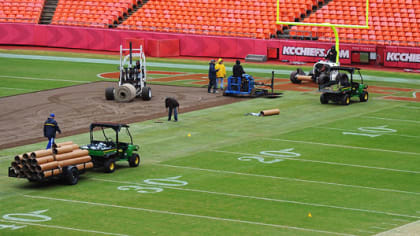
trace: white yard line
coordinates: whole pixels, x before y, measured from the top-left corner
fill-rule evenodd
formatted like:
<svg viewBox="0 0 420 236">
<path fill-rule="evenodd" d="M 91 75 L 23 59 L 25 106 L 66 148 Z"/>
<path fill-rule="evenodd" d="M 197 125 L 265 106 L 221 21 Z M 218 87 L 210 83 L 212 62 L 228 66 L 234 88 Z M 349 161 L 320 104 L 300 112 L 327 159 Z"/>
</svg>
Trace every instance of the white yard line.
<svg viewBox="0 0 420 236">
<path fill-rule="evenodd" d="M 192 192 L 204 193 L 206 194 L 217 195 L 233 197 L 250 199 L 268 201 L 275 202 L 288 203 L 300 205 L 304 205 L 318 207 L 330 208 L 335 209 L 352 211 L 361 212 L 365 212 L 375 214 L 404 217 L 420 219 L 420 216 L 415 216 L 395 213 L 364 209 L 345 207 L 331 205 L 303 202 L 287 200 L 262 197 L 253 196 L 237 194 L 219 192 L 202 190 L 185 188 L 174 187 L 168 186 L 161 186 L 162 188 L 178 190 Z M 94 180 L 123 184 L 140 185 L 144 185 L 141 183 L 109 180 L 96 178 L 91 178 Z"/>
<path fill-rule="evenodd" d="M 1 222 L 17 224 L 29 225 L 36 226 L 51 228 L 59 229 L 62 230 L 66 230 L 82 232 L 89 233 L 101 234 L 108 235 L 125 236 L 129 236 L 125 234 L 111 233 L 106 232 L 91 230 L 81 229 L 69 227 L 60 226 L 56 225 L 42 224 L 26 222 L 12 221 L 8 220 L 4 220 L 0 219 Z"/>
<path fill-rule="evenodd" d="M 179 166 L 164 164 L 157 163 L 154 165 L 157 165 L 175 168 L 189 169 L 198 171 L 202 171 L 218 173 L 237 175 L 246 176 L 266 178 L 275 179 L 279 179 L 289 181 L 293 181 L 319 184 L 336 186 L 354 188 L 373 190 L 376 191 L 391 192 L 407 194 L 416 195 L 420 195 L 420 193 L 416 192 L 412 192 L 392 189 L 379 188 L 356 185 L 341 184 L 329 182 L 309 180 L 293 178 L 284 177 L 276 176 L 271 176 L 255 174 L 228 171 L 209 169 L 200 168 L 192 167 Z"/>
<path fill-rule="evenodd" d="M 27 91 L 32 91 L 34 90 L 28 89 L 19 88 L 5 87 L 0 87 L 0 89 L 16 90 Z"/>
<path fill-rule="evenodd" d="M 384 120 L 397 121 L 401 122 L 416 123 L 420 123 L 420 121 L 412 120 L 395 119 L 389 118 L 378 117 L 368 116 L 363 116 L 363 118 L 376 119 Z"/>
<path fill-rule="evenodd" d="M 394 169 L 381 167 L 369 166 L 362 165 L 350 164 L 334 162 L 322 161 L 305 159 L 301 158 L 282 157 L 278 157 L 278 159 L 290 160 L 295 161 L 307 162 L 325 164 L 329 165 L 346 166 L 352 167 L 363 168 L 381 170 L 396 172 L 420 174 L 420 171 L 403 170 L 399 169 Z M 268 155 L 262 154 L 257 154 L 245 153 L 235 152 L 216 150 L 212 150 L 215 152 L 225 153 L 241 155 L 253 156 L 257 155 L 268 156 L 274 158 L 276 158 Z"/>
<path fill-rule="evenodd" d="M 378 133 L 379 137 L 381 135 L 385 135 L 398 136 L 412 138 L 420 138 L 420 136 L 405 135 L 401 134 L 387 133 L 380 133 L 380 134 Z M 361 131 L 355 130 L 350 130 L 338 128 L 326 127 L 314 127 L 312 128 L 325 129 L 336 130 L 348 132 L 359 132 Z"/>
<path fill-rule="evenodd" d="M 403 108 L 415 109 L 419 109 L 420 111 L 420 107 L 414 106 L 399 106 Z"/>
<path fill-rule="evenodd" d="M 48 81 L 55 81 L 64 82 L 81 83 L 87 83 L 92 81 L 88 81 L 70 80 L 59 79 L 49 78 L 44 78 L 26 77 L 13 76 L 5 75 L 0 75 L 0 78 L 9 78 L 25 80 L 31 80 Z"/>
<path fill-rule="evenodd" d="M 315 145 L 344 148 L 353 149 L 365 150 L 374 151 L 386 152 L 402 154 L 413 155 L 420 156 L 420 153 L 391 150 L 375 148 L 360 147 L 356 146 L 352 146 L 336 144 L 331 144 L 308 141 L 292 140 L 291 140 L 275 138 L 271 138 L 259 137 L 262 139 L 270 140 L 275 141 L 290 142 L 295 143 L 299 143 Z"/>
<path fill-rule="evenodd" d="M 374 232 L 360 229 L 356 230 L 363 233 L 368 233 L 372 234 L 376 232 Z"/>
<path fill-rule="evenodd" d="M 131 207 L 112 204 L 108 204 L 96 202 L 82 201 L 77 200 L 56 198 L 40 196 L 32 195 L 22 195 L 28 198 L 49 200 L 74 203 L 90 205 L 106 207 L 124 209 L 140 211 L 146 211 L 144 212 L 163 214 L 181 216 L 197 218 L 212 220 L 238 223 L 249 224 L 253 225 L 264 226 L 294 230 L 311 232 L 328 234 L 337 235 L 349 236 L 353 234 L 342 233 L 326 231 L 306 228 L 289 226 L 287 225 L 283 225 L 273 224 L 258 222 L 242 220 L 226 218 L 209 216 L 184 213 L 175 212 L 159 210 L 143 208 Z"/>
</svg>

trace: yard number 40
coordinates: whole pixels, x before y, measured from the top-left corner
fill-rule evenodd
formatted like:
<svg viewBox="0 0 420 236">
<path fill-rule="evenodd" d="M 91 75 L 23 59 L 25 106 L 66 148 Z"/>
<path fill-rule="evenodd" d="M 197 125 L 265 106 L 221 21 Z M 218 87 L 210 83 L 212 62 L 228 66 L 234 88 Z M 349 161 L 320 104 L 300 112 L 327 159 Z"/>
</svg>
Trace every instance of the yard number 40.
<svg viewBox="0 0 420 236">
<path fill-rule="evenodd" d="M 345 135 L 355 135 L 360 136 L 375 137 L 380 136 L 384 134 L 393 133 L 397 132 L 397 130 L 393 129 L 387 128 L 387 125 L 382 125 L 384 126 L 370 127 L 361 127 L 357 129 L 362 132 L 342 132 L 344 136 Z"/>
</svg>

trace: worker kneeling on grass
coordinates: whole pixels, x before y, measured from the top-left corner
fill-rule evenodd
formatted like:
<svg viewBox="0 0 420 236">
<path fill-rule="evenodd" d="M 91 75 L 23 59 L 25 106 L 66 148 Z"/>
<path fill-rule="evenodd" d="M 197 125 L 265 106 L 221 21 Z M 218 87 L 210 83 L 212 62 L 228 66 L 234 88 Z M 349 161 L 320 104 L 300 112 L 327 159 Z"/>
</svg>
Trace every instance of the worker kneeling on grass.
<svg viewBox="0 0 420 236">
<path fill-rule="evenodd" d="M 44 137 L 48 138 L 48 143 L 46 149 L 50 149 L 55 142 L 54 140 L 55 138 L 56 132 L 59 132 L 61 135 L 61 131 L 56 121 L 55 120 L 55 114 L 53 113 L 51 113 L 49 118 L 45 121 L 44 126 Z"/>
</svg>

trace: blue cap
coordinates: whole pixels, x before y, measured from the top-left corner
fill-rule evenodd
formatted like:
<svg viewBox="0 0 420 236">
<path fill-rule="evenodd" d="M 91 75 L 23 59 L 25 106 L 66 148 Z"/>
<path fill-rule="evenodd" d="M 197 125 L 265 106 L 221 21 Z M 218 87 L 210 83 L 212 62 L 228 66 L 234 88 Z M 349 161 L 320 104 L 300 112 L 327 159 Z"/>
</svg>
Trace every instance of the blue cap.
<svg viewBox="0 0 420 236">
<path fill-rule="evenodd" d="M 50 117 L 55 117 L 55 115 L 56 114 L 52 113 L 51 112 Z"/>
</svg>

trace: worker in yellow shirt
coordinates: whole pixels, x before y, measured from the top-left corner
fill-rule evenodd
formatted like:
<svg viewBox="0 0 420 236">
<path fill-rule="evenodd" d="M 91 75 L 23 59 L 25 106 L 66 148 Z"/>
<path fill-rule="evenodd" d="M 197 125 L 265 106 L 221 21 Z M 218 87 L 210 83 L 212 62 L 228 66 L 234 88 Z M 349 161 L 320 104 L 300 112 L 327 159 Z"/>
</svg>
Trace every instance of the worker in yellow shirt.
<svg viewBox="0 0 420 236">
<path fill-rule="evenodd" d="M 215 65 L 216 73 L 216 89 L 219 88 L 222 90 L 223 90 L 223 79 L 226 78 L 226 69 L 224 64 L 223 63 L 223 59 L 221 58 L 219 58 L 217 64 Z M 220 86 L 219 84 L 220 82 Z"/>
</svg>

